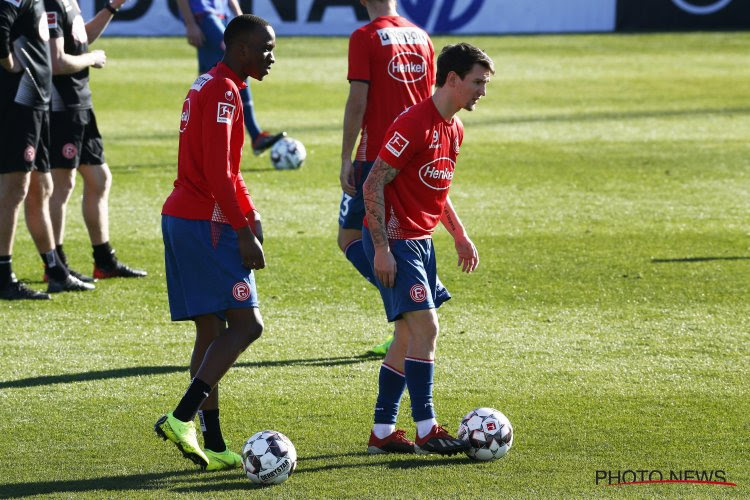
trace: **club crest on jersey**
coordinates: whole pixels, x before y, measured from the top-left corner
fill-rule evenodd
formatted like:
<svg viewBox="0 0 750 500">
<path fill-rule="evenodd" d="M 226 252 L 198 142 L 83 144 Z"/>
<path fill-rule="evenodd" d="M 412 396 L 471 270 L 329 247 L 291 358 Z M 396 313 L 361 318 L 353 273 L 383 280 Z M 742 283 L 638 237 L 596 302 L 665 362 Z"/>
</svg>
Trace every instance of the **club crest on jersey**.
<svg viewBox="0 0 750 500">
<path fill-rule="evenodd" d="M 181 114 L 180 129 L 179 129 L 181 133 L 185 131 L 187 127 L 189 121 L 190 113 L 190 101 L 187 97 L 184 102 Z"/>
<path fill-rule="evenodd" d="M 394 156 L 399 157 L 404 151 L 410 142 L 405 138 L 398 132 L 394 132 L 394 134 L 390 140 L 386 143 L 386 147 Z"/>
<path fill-rule="evenodd" d="M 231 101 L 234 99 L 234 95 L 232 91 L 230 90 L 229 90 L 225 92 L 225 98 L 227 101 Z"/>
<path fill-rule="evenodd" d="M 449 188 L 451 184 L 454 175 L 455 163 L 451 158 L 445 157 L 440 157 L 422 166 L 418 172 L 419 178 L 423 184 L 432 189 L 437 190 L 445 190 Z"/>
<path fill-rule="evenodd" d="M 224 123 L 229 124 L 232 122 L 234 113 L 235 107 L 234 105 L 222 102 L 219 102 L 217 112 L 217 123 Z"/>
<path fill-rule="evenodd" d="M 427 297 L 427 292 L 425 286 L 421 284 L 416 284 L 411 287 L 410 292 L 410 298 L 415 302 L 420 303 L 425 301 Z"/>
<path fill-rule="evenodd" d="M 48 28 L 50 29 L 54 29 L 58 28 L 57 12 L 48 12 L 46 13 L 47 17 Z"/>
<path fill-rule="evenodd" d="M 427 63 L 424 57 L 418 53 L 410 52 L 401 52 L 393 57 L 388 64 L 388 73 L 395 80 L 406 83 L 411 83 L 419 81 L 427 75 Z"/>
<path fill-rule="evenodd" d="M 249 299 L 251 294 L 249 285 L 245 281 L 241 282 L 237 282 L 233 287 L 232 292 L 234 299 L 241 302 L 245 301 Z"/>
</svg>

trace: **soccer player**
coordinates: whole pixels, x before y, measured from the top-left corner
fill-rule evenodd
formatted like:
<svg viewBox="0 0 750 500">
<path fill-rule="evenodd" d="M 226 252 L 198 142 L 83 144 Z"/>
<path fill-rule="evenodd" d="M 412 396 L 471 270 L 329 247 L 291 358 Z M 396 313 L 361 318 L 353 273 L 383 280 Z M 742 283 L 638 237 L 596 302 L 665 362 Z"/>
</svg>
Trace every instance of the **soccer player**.
<svg viewBox="0 0 750 500">
<path fill-rule="evenodd" d="M 340 205 L 338 243 L 341 250 L 362 276 L 374 285 L 374 279 L 370 265 L 362 249 L 362 227 L 365 209 L 362 199 L 362 185 L 382 145 L 386 131 L 396 117 L 407 108 L 431 96 L 435 80 L 434 67 L 434 48 L 427 33 L 398 14 L 395 0 L 360 0 L 366 8 L 371 22 L 353 32 L 349 40 L 348 73 L 350 88 L 344 115 L 340 177 L 343 193 Z M 384 342 L 371 350 L 377 354 L 384 355 L 393 339 L 391 334 Z M 360 129 L 361 135 L 354 162 L 352 156 Z"/>
<path fill-rule="evenodd" d="M 240 16 L 242 12 L 238 0 L 176 0 L 181 15 L 185 23 L 188 43 L 197 48 L 199 74 L 205 74 L 223 57 L 225 46 L 222 35 L 227 24 L 226 15 L 229 7 L 235 16 Z M 254 112 L 254 105 L 249 85 L 240 91 L 243 109 L 245 126 L 251 138 L 254 155 L 259 155 L 288 134 L 282 131 L 276 134 L 261 130 Z"/>
<path fill-rule="evenodd" d="M 172 321 L 193 320 L 196 328 L 196 337 L 190 367 L 192 381 L 175 410 L 160 418 L 155 425 L 156 434 L 175 443 L 185 457 L 210 471 L 241 466 L 241 457 L 226 447 L 219 424 L 218 383 L 242 352 L 261 335 L 263 328 L 253 270 L 265 267 L 260 220 L 239 170 L 244 137 L 243 116 L 239 93 L 247 77 L 262 80 L 274 62 L 275 34 L 268 22 L 254 15 L 239 15 L 229 23 L 224 34 L 226 53 L 222 61 L 193 83 L 183 104 L 181 119 L 177 178 L 172 192 L 163 206 L 162 219 L 169 303 Z M 199 447 L 193 420 L 199 409 L 205 448 Z"/>
<path fill-rule="evenodd" d="M 106 64 L 106 53 L 101 50 L 88 51 L 88 44 L 94 42 L 102 33 L 125 0 L 111 0 L 92 20 L 84 24 L 77 0 L 45 0 L 50 38 L 49 42 L 53 73 L 53 88 L 51 106 L 51 173 L 54 187 L 49 201 L 51 218 L 57 253 L 64 264 L 68 265 L 63 245 L 67 204 L 74 187 L 76 168 L 84 179 L 82 211 L 93 250 L 94 265 L 92 278 L 72 270 L 71 274 L 85 282 L 114 277 L 146 277 L 146 271 L 130 268 L 118 260 L 109 242 L 108 198 L 112 176 L 104 157 L 102 139 L 97 126 L 89 84 L 89 67 L 100 68 Z"/>
<path fill-rule="evenodd" d="M 437 423 L 432 399 L 433 367 L 439 326 L 436 309 L 451 296 L 437 276 L 435 254 L 431 235 L 438 222 L 442 223 L 454 239 L 459 265 L 466 273 L 474 272 L 479 262 L 477 251 L 459 218 L 448 195 L 463 134 L 463 126 L 456 114 L 460 109 L 473 110 L 478 100 L 486 94 L 486 87 L 494 70 L 494 63 L 484 52 L 467 43 L 445 46 L 437 60 L 436 90 L 432 97 L 414 106 L 398 117 L 386 133 L 386 140 L 364 185 L 364 201 L 367 213 L 363 237 L 364 249 L 373 269 L 389 321 L 395 322 L 395 338 L 380 369 L 378 398 L 376 402 L 374 424 L 368 446 L 369 453 L 434 453 L 449 455 L 465 450 L 469 445 L 452 437 Z M 394 429 L 404 387 L 408 387 L 417 433 L 415 443 L 408 440 L 403 431 Z"/>
<path fill-rule="evenodd" d="M 95 286 L 82 282 L 71 275 L 56 253 L 49 212 L 49 198 L 52 188 L 48 157 L 49 135 L 49 106 L 51 82 L 51 69 L 48 43 L 49 35 L 45 14 L 43 0 L 0 0 L 0 115 L 0 298 L 8 300 L 29 299 L 50 299 L 49 293 L 90 290 Z M 17 281 L 11 267 L 12 250 L 19 206 L 25 201 L 26 223 L 49 276 L 48 293 L 37 292 Z"/>
</svg>

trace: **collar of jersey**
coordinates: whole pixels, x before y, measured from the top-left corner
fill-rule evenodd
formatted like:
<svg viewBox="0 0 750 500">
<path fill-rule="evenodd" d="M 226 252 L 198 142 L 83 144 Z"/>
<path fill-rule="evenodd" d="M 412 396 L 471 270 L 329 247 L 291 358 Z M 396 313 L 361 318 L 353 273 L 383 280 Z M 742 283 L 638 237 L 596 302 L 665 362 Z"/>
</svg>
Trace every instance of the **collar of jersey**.
<svg viewBox="0 0 750 500">
<path fill-rule="evenodd" d="M 217 72 L 218 76 L 224 76 L 228 78 L 234 82 L 237 86 L 239 90 L 243 89 L 247 86 L 246 82 L 240 79 L 236 73 L 224 63 L 220 61 L 217 65 Z"/>
</svg>

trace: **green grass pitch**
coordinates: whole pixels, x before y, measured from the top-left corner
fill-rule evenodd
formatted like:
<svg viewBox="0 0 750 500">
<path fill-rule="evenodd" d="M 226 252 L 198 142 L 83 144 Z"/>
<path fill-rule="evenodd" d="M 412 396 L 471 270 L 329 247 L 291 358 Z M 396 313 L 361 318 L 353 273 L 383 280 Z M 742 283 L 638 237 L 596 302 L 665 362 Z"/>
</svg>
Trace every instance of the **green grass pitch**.
<svg viewBox="0 0 750 500">
<path fill-rule="evenodd" d="M 252 85 L 259 120 L 267 130 L 285 130 L 306 144 L 309 159 L 299 171 L 278 172 L 246 150 L 243 173 L 265 221 L 267 268 L 257 275 L 266 330 L 221 384 L 223 429 L 234 450 L 255 432 L 269 427 L 286 433 L 297 446 L 299 469 L 285 485 L 257 489 L 240 472 L 202 473 L 152 433 L 153 421 L 173 407 L 184 391 L 193 336 L 192 324 L 169 322 L 159 213 L 175 176 L 180 106 L 197 69 L 194 52 L 182 39 L 103 39 L 93 46 L 108 51 L 108 68 L 91 71 L 94 99 L 114 180 L 111 201 L 111 240 L 123 262 L 149 270 L 147 279 L 101 281 L 94 293 L 57 295 L 49 303 L 0 303 L 0 455 L 3 463 L 0 496 L 49 495 L 59 497 L 278 497 L 525 498 L 599 496 L 743 497 L 750 486 L 750 98 L 750 33 L 467 37 L 494 57 L 498 71 L 475 113 L 461 112 L 467 132 L 452 189 L 454 203 L 481 255 L 478 272 L 467 276 L 456 270 L 453 243 L 442 228 L 435 235 L 441 277 L 455 297 L 440 310 L 441 328 L 435 378 L 437 418 L 454 432 L 466 411 L 489 405 L 504 411 L 516 428 L 514 448 L 502 461 L 475 464 L 465 457 L 368 457 L 364 452 L 371 422 L 379 361 L 362 355 L 389 332 L 378 295 L 356 273 L 336 247 L 340 130 L 346 93 L 346 38 L 279 38 L 276 64 L 266 81 Z M 722 470 L 737 487 L 683 484 L 613 487 L 594 484 L 596 470 Z M 70 203 L 66 249 L 75 270 L 91 272 L 90 248 L 80 214 L 80 185 Z M 18 277 L 42 289 L 40 260 L 20 219 L 13 258 Z M 406 397 L 398 423 L 414 434 Z M 437 49 L 455 38 L 435 38 Z"/>
</svg>

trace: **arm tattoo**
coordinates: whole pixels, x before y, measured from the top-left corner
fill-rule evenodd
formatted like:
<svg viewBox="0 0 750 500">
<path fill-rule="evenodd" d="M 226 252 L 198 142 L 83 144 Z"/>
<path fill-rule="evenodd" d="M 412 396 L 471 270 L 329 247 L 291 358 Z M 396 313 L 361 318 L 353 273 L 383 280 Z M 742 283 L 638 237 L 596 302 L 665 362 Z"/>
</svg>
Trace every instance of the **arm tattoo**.
<svg viewBox="0 0 750 500">
<path fill-rule="evenodd" d="M 449 232 L 453 233 L 456 229 L 456 225 L 451 216 L 450 210 L 449 212 L 447 205 L 444 211 L 444 222 L 448 227 L 451 231 Z"/>
<path fill-rule="evenodd" d="M 384 186 L 393 180 L 399 171 L 389 165 L 378 156 L 363 186 L 363 196 L 368 224 L 373 241 L 375 247 L 387 246 L 388 242 L 385 219 Z"/>
</svg>

